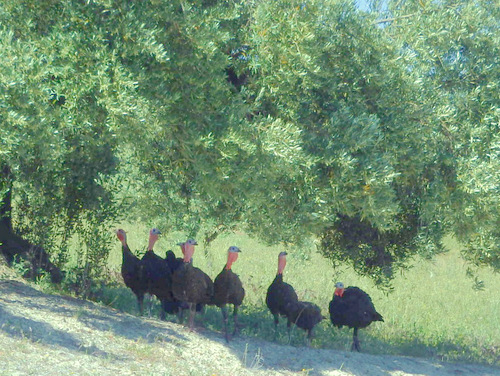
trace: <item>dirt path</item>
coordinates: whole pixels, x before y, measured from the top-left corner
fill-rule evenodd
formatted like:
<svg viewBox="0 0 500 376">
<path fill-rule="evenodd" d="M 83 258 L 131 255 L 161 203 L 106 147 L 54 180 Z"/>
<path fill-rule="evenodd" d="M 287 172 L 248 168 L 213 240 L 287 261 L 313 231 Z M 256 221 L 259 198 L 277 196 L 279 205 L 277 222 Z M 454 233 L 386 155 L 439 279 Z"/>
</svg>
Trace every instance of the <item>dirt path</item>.
<svg viewBox="0 0 500 376">
<path fill-rule="evenodd" d="M 208 331 L 192 333 L 177 324 L 150 319 L 140 318 L 89 302 L 67 297 L 45 294 L 19 280 L 0 280 L 0 375 L 226 375 L 329 375 L 342 376 L 346 375 L 401 376 L 408 375 L 451 376 L 473 375 L 486 376 L 500 375 L 500 369 L 475 365 L 449 364 L 417 358 L 372 355 L 286 346 L 249 338 L 237 338 L 227 346 L 220 334 Z"/>
</svg>

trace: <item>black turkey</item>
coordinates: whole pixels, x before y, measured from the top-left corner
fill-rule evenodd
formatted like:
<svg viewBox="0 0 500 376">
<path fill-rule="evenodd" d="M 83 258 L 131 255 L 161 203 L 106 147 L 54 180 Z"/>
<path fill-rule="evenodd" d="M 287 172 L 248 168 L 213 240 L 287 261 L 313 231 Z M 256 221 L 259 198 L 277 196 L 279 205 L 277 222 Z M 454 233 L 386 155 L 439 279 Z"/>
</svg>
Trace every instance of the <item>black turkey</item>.
<svg viewBox="0 0 500 376">
<path fill-rule="evenodd" d="M 333 298 L 329 305 L 329 311 L 332 324 L 338 327 L 347 326 L 354 329 L 353 334 L 353 343 L 350 351 L 360 351 L 360 344 L 358 338 L 358 329 L 366 327 L 375 321 L 384 321 L 381 315 L 376 311 L 371 299 L 367 293 L 357 287 L 351 286 L 345 289 L 343 283 L 337 282 Z"/>
<path fill-rule="evenodd" d="M 298 303 L 298 298 L 296 293 L 292 286 L 283 281 L 283 273 L 286 263 L 286 252 L 281 252 L 278 257 L 278 269 L 277 274 L 271 285 L 268 288 L 266 296 L 266 304 L 274 317 L 275 331 L 275 336 L 276 338 L 279 320 L 279 316 L 288 317 L 290 307 L 292 303 Z M 290 330 L 291 323 L 288 319 L 288 329 Z"/>
<path fill-rule="evenodd" d="M 228 325 L 228 315 L 226 305 L 228 304 L 232 304 L 234 308 L 233 312 L 234 328 L 233 336 L 238 333 L 238 322 L 237 317 L 238 309 L 242 302 L 245 295 L 245 291 L 239 278 L 231 269 L 233 263 L 237 260 L 240 249 L 235 246 L 231 246 L 228 251 L 228 255 L 227 262 L 221 272 L 217 276 L 214 281 L 214 304 L 221 309 L 223 320 L 226 341 L 229 342 Z"/>
</svg>

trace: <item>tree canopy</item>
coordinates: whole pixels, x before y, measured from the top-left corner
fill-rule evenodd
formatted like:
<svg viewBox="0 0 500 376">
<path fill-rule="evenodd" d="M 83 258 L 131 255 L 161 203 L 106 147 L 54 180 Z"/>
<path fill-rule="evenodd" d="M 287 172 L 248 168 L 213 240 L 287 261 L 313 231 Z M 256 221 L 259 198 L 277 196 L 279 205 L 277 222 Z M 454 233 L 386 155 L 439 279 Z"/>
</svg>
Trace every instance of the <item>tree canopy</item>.
<svg viewBox="0 0 500 376">
<path fill-rule="evenodd" d="M 500 269 L 499 190 L 499 152 L 500 100 L 498 96 L 500 32 L 498 7 L 493 2 L 456 0 L 436 2 L 391 1 L 377 11 L 363 12 L 352 3 L 332 0 L 223 1 L 209 0 L 131 2 L 123 0 L 78 1 L 62 0 L 29 0 L 21 2 L 0 1 L 0 165 L 9 171 L 0 175 L 0 198 L 13 197 L 13 206 L 3 205 L 2 215 L 13 220 L 16 232 L 43 246 L 64 265 L 68 238 L 77 233 L 87 250 L 87 261 L 102 262 L 109 246 L 109 237 L 101 230 L 119 218 L 148 218 L 150 222 L 196 235 L 203 228 L 208 241 L 221 232 L 238 227 L 265 241 L 300 246 L 316 237 L 320 251 L 335 264 L 346 262 L 378 282 L 387 281 L 415 255 L 431 256 L 443 250 L 442 236 L 452 233 L 464 246 L 463 255 L 470 263 Z"/>
</svg>

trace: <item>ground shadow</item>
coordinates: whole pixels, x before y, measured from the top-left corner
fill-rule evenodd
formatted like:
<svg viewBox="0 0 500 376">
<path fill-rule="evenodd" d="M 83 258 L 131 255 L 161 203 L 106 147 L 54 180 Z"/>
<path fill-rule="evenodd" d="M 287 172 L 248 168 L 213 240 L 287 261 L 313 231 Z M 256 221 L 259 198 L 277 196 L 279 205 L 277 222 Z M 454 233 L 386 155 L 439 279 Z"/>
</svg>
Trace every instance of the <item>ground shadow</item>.
<svg viewBox="0 0 500 376">
<path fill-rule="evenodd" d="M 285 319 L 282 319 L 275 337 L 273 319 L 265 307 L 247 307 L 243 306 L 240 311 L 241 334 L 228 343 L 224 340 L 220 310 L 215 307 L 207 307 L 203 315 L 197 315 L 196 324 L 203 329 L 196 332 L 211 341 L 225 346 L 241 364 L 243 368 L 252 369 L 287 371 L 311 375 L 323 375 L 330 374 L 336 370 L 347 372 L 353 375 L 369 375 L 378 376 L 399 373 L 439 376 L 453 374 L 472 374 L 482 376 L 498 374 L 494 368 L 477 365 L 448 364 L 444 365 L 437 360 L 389 355 L 369 355 L 370 347 L 374 346 L 378 352 L 383 352 L 385 347 L 394 347 L 392 343 L 386 344 L 371 337 L 368 330 L 361 334 L 366 353 L 353 353 L 340 350 L 334 346 L 345 348 L 346 343 L 350 345 L 352 331 L 339 331 L 326 320 L 319 325 L 316 332 L 317 340 L 309 350 L 304 347 L 304 332 L 295 328 L 289 345 Z M 66 332 L 46 322 L 23 316 L 33 310 L 49 315 L 59 315 L 62 320 L 70 316 L 88 329 L 106 332 L 131 340 L 139 340 L 150 342 L 169 341 L 179 343 L 178 339 L 188 341 L 188 337 L 180 334 L 179 328 L 158 320 L 137 317 L 91 302 L 68 297 L 44 294 L 20 282 L 14 281 L 2 281 L 0 285 L 0 330 L 11 336 L 91 354 L 95 356 L 116 358 L 117 355 L 106 353 L 95 346 L 87 347 L 82 346 L 82 339 L 72 332 Z M 411 343 L 400 342 L 400 350 L 405 346 L 421 349 L 427 346 L 412 339 Z M 452 343 L 447 343 L 442 346 L 457 347 Z M 399 351 L 397 346 L 390 351 Z"/>
<path fill-rule="evenodd" d="M 45 344 L 61 347 L 75 351 L 83 352 L 89 355 L 101 357 L 110 357 L 110 354 L 106 353 L 95 346 L 85 346 L 75 337 L 70 333 L 56 329 L 52 326 L 46 323 L 41 322 L 14 315 L 5 310 L 0 299 L 0 330 L 12 337 L 28 340 L 32 342 L 39 342 Z"/>
<path fill-rule="evenodd" d="M 72 317 L 90 329 L 105 332 L 131 340 L 142 340 L 149 343 L 157 341 L 167 341 L 185 339 L 181 334 L 169 328 L 160 321 L 147 320 L 101 306 L 96 303 L 80 300 L 76 298 L 45 294 L 20 282 L 14 281 L 1 281 L 0 286 L 0 318 L 1 330 L 13 336 L 27 338 L 31 340 L 65 347 L 69 349 L 88 352 L 79 340 L 71 334 L 57 329 L 44 322 L 28 319 L 10 312 L 8 305 L 17 305 L 20 311 L 25 310 L 36 310 L 40 312 L 47 312 L 47 315 L 57 315 L 61 317 Z M 108 356 L 105 352 L 95 349 L 90 349 L 95 355 Z"/>
<path fill-rule="evenodd" d="M 319 324 L 316 330 L 316 339 L 308 350 L 305 346 L 305 332 L 293 326 L 291 341 L 289 343 L 285 319 L 281 319 L 275 336 L 273 318 L 267 309 L 247 308 L 243 307 L 240 321 L 242 325 L 241 336 L 232 339 L 231 343 L 226 343 L 222 331 L 222 323 L 219 310 L 215 308 L 207 309 L 205 321 L 210 322 L 207 331 L 200 331 L 199 334 L 224 345 L 240 360 L 243 367 L 258 369 L 286 370 L 311 375 L 325 375 L 337 370 L 360 376 L 368 375 L 381 376 L 401 372 L 409 374 L 428 375 L 469 374 L 488 376 L 500 374 L 500 370 L 492 367 L 474 364 L 446 363 L 446 371 L 443 362 L 435 358 L 431 359 L 398 355 L 412 351 L 416 354 L 436 355 L 438 348 L 430 348 L 427 344 L 414 340 L 402 341 L 398 344 L 389 344 L 375 338 L 366 330 L 360 334 L 365 350 L 361 353 L 346 351 L 350 347 L 352 339 L 352 330 L 344 329 L 340 331 L 331 325 L 328 318 Z M 460 352 L 467 351 L 456 344 L 447 342 L 439 345 L 443 350 Z"/>
</svg>

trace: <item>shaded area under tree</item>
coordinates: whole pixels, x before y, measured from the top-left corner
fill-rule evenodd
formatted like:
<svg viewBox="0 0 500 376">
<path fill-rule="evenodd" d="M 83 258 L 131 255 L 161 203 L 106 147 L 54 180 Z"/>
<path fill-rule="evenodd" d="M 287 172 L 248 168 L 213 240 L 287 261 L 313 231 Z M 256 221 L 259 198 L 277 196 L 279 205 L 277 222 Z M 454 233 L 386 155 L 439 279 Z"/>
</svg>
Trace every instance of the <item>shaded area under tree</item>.
<svg viewBox="0 0 500 376">
<path fill-rule="evenodd" d="M 31 243 L 15 233 L 12 224 L 12 187 L 13 177 L 9 166 L 4 164 L 0 170 L 0 181 L 3 186 L 5 192 L 2 201 L 0 201 L 0 251 L 10 266 L 16 260 L 22 260 L 26 265 L 26 271 L 23 277 L 33 279 L 40 276 L 44 271 L 50 273 L 52 283 L 57 283 L 61 282 L 63 275 L 60 269 L 50 261 L 48 253 L 40 246 Z"/>
</svg>

